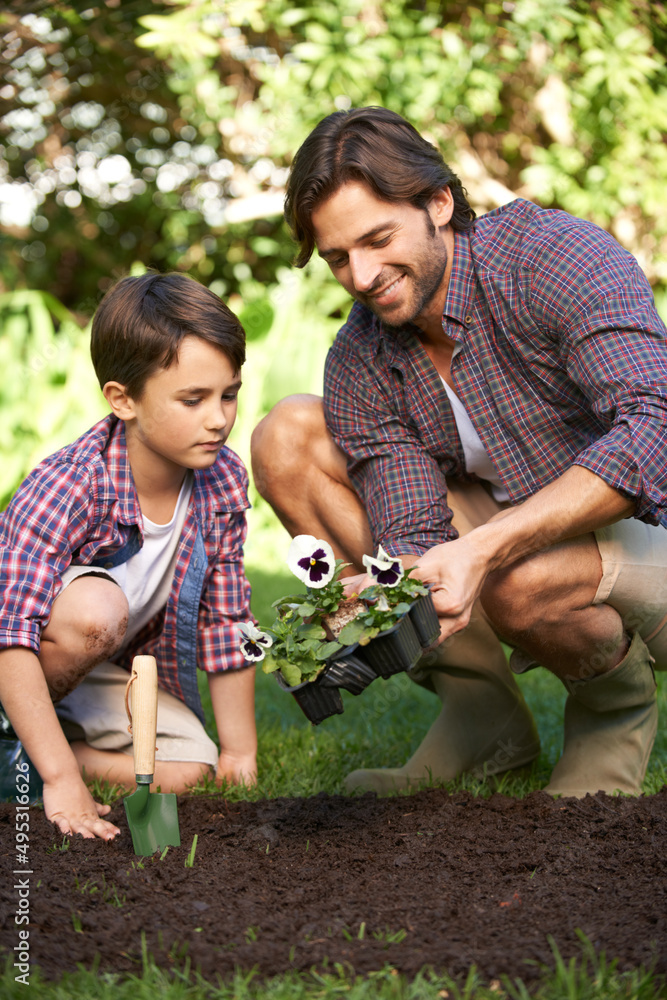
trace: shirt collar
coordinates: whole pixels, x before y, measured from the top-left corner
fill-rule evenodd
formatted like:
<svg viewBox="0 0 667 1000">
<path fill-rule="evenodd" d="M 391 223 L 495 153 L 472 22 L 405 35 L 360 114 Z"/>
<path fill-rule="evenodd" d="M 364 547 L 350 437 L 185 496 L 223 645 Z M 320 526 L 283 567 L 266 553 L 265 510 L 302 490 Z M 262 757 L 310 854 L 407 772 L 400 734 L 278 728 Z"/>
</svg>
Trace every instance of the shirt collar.
<svg viewBox="0 0 667 1000">
<path fill-rule="evenodd" d="M 443 313 L 443 328 L 449 320 L 463 328 L 460 332 L 461 339 L 465 334 L 466 328 L 470 324 L 474 298 L 475 275 L 470 245 L 470 238 L 468 233 L 454 232 L 454 247 L 452 265 Z"/>
<path fill-rule="evenodd" d="M 112 481 L 115 485 L 118 499 L 119 521 L 126 524 L 142 523 L 141 512 L 128 458 L 124 422 L 112 416 L 112 423 L 107 445 L 105 462 Z"/>
</svg>

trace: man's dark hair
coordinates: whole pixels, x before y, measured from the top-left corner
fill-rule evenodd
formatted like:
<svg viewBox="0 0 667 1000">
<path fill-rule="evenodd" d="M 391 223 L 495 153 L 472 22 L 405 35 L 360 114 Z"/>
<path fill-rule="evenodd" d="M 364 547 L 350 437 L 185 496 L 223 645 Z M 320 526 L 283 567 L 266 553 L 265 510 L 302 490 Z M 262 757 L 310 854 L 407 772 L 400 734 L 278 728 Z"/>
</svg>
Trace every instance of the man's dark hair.
<svg viewBox="0 0 667 1000">
<path fill-rule="evenodd" d="M 120 383 L 132 399 L 140 399 L 147 380 L 160 369 L 168 368 L 175 357 L 182 341 L 188 335 L 196 336 L 220 348 L 228 359 L 235 373 L 241 369 L 245 359 L 245 333 L 238 319 L 217 295 L 192 278 L 178 273 L 160 274 L 148 273 L 141 276 L 121 278 L 106 294 L 96 312 L 92 323 L 91 352 L 94 367 L 101 387 L 111 380 Z"/>
<path fill-rule="evenodd" d="M 407 201 L 423 211 L 437 192 L 447 186 L 452 191 L 454 210 L 450 224 L 455 231 L 466 231 L 472 227 L 475 217 L 460 181 L 447 165 L 439 151 L 419 135 L 416 129 L 398 114 L 380 107 L 366 107 L 332 113 L 321 121 L 310 134 L 296 153 L 288 181 L 285 202 L 285 218 L 300 248 L 295 265 L 302 268 L 312 256 L 315 245 L 312 223 L 312 212 L 344 184 L 351 181 L 362 181 L 382 200 L 393 202 Z"/>
</svg>

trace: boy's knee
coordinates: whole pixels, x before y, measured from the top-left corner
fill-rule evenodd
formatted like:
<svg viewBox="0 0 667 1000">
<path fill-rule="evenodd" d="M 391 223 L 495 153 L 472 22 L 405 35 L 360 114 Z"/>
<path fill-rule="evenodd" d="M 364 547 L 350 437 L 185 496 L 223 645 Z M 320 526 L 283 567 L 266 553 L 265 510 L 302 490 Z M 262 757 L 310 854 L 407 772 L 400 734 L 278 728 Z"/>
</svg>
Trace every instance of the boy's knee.
<svg viewBox="0 0 667 1000">
<path fill-rule="evenodd" d="M 253 432 L 251 440 L 251 457 L 253 474 L 256 486 L 261 495 L 265 497 L 274 485 L 282 480 L 288 481 L 308 463 L 316 458 L 319 442 L 323 441 L 327 434 L 321 398 L 313 395 L 300 394 L 287 397 L 276 404 L 266 417 L 259 423 Z"/>
<path fill-rule="evenodd" d="M 120 587 L 108 579 L 92 576 L 82 576 L 73 581 L 59 596 L 54 603 L 51 618 L 43 637 L 93 663 L 112 656 L 121 646 L 125 636 L 129 613 L 128 602 Z"/>
</svg>

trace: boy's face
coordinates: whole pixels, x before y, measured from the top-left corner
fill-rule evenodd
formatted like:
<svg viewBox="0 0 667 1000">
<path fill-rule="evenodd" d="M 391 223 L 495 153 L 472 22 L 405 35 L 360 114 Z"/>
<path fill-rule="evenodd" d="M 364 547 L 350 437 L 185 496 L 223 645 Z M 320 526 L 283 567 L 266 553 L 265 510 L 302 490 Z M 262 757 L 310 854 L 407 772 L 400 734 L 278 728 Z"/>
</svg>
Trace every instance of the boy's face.
<svg viewBox="0 0 667 1000">
<path fill-rule="evenodd" d="M 134 418 L 127 423 L 128 444 L 132 441 L 135 462 L 142 457 L 147 466 L 154 466 L 156 459 L 172 467 L 202 469 L 212 465 L 235 422 L 241 380 L 239 373 L 233 371 L 230 361 L 219 347 L 192 335 L 184 337 L 175 359 L 169 367 L 159 371 L 147 380 L 140 401 L 130 400 Z"/>
</svg>

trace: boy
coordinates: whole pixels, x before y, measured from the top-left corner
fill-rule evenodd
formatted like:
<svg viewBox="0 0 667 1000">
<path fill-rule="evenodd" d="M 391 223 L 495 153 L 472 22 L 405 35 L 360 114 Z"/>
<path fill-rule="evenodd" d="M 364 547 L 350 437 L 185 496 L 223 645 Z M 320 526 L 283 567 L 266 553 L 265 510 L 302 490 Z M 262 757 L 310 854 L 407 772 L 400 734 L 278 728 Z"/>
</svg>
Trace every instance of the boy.
<svg viewBox="0 0 667 1000">
<path fill-rule="evenodd" d="M 124 689 L 132 659 L 138 653 L 156 655 L 159 675 L 158 734 L 154 784 L 180 793 L 214 767 L 219 780 L 255 780 L 254 673 L 241 655 L 235 623 L 249 620 L 249 587 L 243 573 L 247 474 L 239 458 L 223 445 L 234 424 L 246 340 L 240 323 L 216 295 L 187 276 L 150 274 L 122 279 L 106 294 L 93 320 L 91 350 L 94 367 L 111 413 L 76 441 L 43 461 L 25 480 L 0 519 L 0 703 L 43 781 L 44 814 L 64 832 L 111 840 L 120 830 L 104 818 L 110 808 L 94 802 L 79 772 L 134 786 L 132 750 L 124 707 Z M 197 663 L 207 672 L 221 752 L 205 733 L 196 677 Z"/>
</svg>

